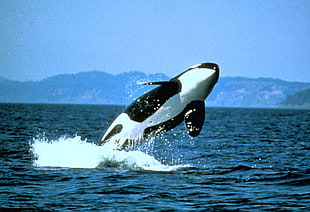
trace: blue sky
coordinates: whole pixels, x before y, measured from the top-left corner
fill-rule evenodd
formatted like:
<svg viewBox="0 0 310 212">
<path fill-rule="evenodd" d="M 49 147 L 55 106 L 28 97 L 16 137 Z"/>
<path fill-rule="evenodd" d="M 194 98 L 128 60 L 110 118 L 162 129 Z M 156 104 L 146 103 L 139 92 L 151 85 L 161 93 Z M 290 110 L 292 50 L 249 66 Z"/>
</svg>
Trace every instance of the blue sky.
<svg viewBox="0 0 310 212">
<path fill-rule="evenodd" d="M 79 0 L 75 1 L 23 0 L 0 0 L 0 76 L 16 80 L 38 80 L 57 74 L 99 70 L 115 74 L 127 71 L 141 71 L 145 73 L 164 73 L 172 77 L 192 65 L 207 61 L 219 63 L 222 76 L 269 77 L 293 81 L 310 82 L 310 0 L 263 0 L 259 1 L 239 0 L 234 1 L 228 0 L 209 1 L 205 0 L 187 0 L 105 1 L 93 1 Z"/>
</svg>

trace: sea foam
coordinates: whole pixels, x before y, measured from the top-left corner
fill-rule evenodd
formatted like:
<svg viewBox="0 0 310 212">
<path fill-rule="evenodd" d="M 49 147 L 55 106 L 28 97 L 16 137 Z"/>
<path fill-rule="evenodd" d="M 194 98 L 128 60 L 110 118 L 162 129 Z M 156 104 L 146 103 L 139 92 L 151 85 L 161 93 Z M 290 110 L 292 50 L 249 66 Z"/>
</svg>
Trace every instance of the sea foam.
<svg viewBox="0 0 310 212">
<path fill-rule="evenodd" d="M 153 156 L 143 152 L 135 150 L 136 151 L 122 151 L 114 150 L 110 145 L 99 146 L 95 144 L 87 142 L 87 140 L 82 140 L 80 136 L 76 136 L 71 138 L 63 137 L 53 140 L 49 140 L 45 138 L 35 138 L 31 144 L 31 151 L 34 157 L 33 161 L 33 165 L 39 167 L 56 167 L 79 168 L 96 168 L 115 167 L 127 170 L 167 171 L 174 171 L 188 167 L 188 165 L 164 165 Z"/>
</svg>

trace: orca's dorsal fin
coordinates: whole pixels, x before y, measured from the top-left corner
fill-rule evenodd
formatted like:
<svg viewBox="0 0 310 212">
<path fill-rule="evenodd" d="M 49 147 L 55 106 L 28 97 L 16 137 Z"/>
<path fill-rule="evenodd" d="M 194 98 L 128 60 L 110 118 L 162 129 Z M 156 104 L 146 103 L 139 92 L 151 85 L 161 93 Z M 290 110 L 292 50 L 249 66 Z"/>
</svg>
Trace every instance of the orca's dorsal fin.
<svg viewBox="0 0 310 212">
<path fill-rule="evenodd" d="M 184 117 L 186 127 L 190 136 L 194 137 L 198 136 L 203 126 L 205 118 L 205 106 L 204 101 L 193 101 L 187 105 L 186 111 Z"/>
<path fill-rule="evenodd" d="M 165 85 L 175 83 L 171 81 L 158 81 L 156 82 L 143 82 L 140 84 L 145 85 Z"/>
</svg>

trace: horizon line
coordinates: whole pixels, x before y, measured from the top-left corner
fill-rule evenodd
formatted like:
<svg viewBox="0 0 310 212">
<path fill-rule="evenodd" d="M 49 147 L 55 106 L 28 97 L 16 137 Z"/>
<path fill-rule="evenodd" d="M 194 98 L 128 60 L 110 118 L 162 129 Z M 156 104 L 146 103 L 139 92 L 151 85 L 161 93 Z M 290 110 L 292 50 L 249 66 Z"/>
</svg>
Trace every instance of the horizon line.
<svg viewBox="0 0 310 212">
<path fill-rule="evenodd" d="M 114 74 L 106 71 L 98 70 L 90 70 L 88 71 L 83 71 L 75 73 L 67 73 L 57 74 L 49 76 L 47 76 L 41 79 L 37 79 L 21 80 L 11 79 L 0 75 L 0 81 L 1 79 L 3 80 L 17 82 L 38 82 L 51 78 L 58 76 L 73 76 L 85 73 L 98 72 L 105 73 L 113 76 L 117 76 L 122 74 L 131 73 L 141 73 L 147 75 L 145 76 L 160 74 L 167 76 L 169 78 L 175 77 L 173 76 L 169 76 L 164 73 L 159 72 L 157 73 L 146 73 L 142 71 L 134 70 L 126 71 L 119 73 Z M 267 77 L 258 76 L 260 77 L 253 77 L 236 75 L 234 76 L 227 75 L 225 76 L 220 76 L 220 78 L 227 78 L 231 77 L 232 78 L 236 78 L 255 79 L 267 79 L 278 80 L 286 82 L 299 83 L 310 83 L 310 82 L 300 81 L 290 81 L 283 79 L 279 78 Z"/>
</svg>

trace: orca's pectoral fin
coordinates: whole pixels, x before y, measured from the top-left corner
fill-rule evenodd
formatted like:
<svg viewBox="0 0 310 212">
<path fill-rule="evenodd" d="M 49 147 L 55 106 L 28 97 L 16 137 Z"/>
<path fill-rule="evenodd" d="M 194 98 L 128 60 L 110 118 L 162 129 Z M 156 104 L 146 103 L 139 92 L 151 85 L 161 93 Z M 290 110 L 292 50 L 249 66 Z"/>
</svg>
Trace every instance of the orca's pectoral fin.
<svg viewBox="0 0 310 212">
<path fill-rule="evenodd" d="M 204 123 L 205 117 L 205 106 L 204 101 L 194 101 L 187 105 L 187 111 L 184 116 L 185 123 L 189 134 L 193 137 L 194 137 L 198 136 L 201 130 Z"/>
</svg>

